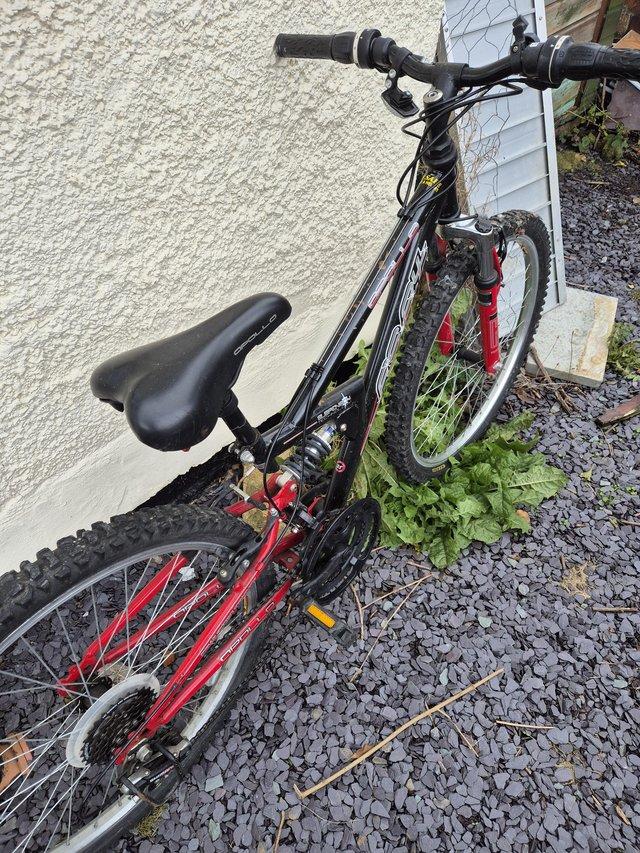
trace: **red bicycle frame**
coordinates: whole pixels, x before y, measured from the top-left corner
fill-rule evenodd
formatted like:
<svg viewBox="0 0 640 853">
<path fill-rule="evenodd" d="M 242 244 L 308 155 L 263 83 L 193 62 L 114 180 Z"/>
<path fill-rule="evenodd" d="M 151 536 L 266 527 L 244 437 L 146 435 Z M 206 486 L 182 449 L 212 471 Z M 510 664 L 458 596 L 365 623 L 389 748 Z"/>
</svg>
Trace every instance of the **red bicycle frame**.
<svg viewBox="0 0 640 853">
<path fill-rule="evenodd" d="M 221 668 L 228 659 L 268 617 L 287 595 L 293 582 L 292 576 L 286 579 L 212 655 L 206 657 L 234 613 L 241 607 L 250 588 L 256 583 L 268 564 L 275 559 L 290 570 L 297 564 L 297 555 L 288 552 L 303 539 L 305 533 L 297 532 L 280 537 L 283 513 L 296 499 L 297 485 L 294 479 L 287 480 L 281 487 L 277 486 L 278 473 L 270 477 L 267 486 L 274 504 L 264 529 L 264 539 L 252 563 L 230 587 L 225 588 L 218 578 L 214 578 L 155 617 L 146 625 L 133 632 L 110 650 L 106 649 L 115 636 L 128 629 L 132 622 L 157 595 L 162 595 L 168 584 L 189 562 L 183 554 L 174 555 L 146 584 L 88 647 L 81 660 L 71 666 L 66 676 L 60 680 L 58 691 L 61 695 L 69 695 L 68 689 L 101 667 L 122 659 L 148 640 L 177 622 L 215 597 L 222 595 L 221 603 L 148 712 L 144 724 L 132 735 L 116 757 L 116 764 L 123 764 L 131 750 L 142 741 L 151 739 L 161 727 L 166 725 Z M 225 509 L 230 515 L 239 516 L 252 509 L 266 498 L 265 490 L 261 489 L 245 500 L 239 501 Z"/>
</svg>

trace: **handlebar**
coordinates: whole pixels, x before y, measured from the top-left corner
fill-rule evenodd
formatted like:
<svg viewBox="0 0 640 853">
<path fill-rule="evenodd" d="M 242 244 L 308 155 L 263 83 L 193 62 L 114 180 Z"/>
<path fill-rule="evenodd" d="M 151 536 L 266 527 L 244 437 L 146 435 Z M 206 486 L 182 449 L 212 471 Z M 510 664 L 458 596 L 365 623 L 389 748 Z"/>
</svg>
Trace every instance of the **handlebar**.
<svg viewBox="0 0 640 853">
<path fill-rule="evenodd" d="M 368 29 L 360 33 L 346 32 L 330 35 L 278 34 L 274 47 L 279 57 L 319 59 L 329 59 L 342 63 L 387 72 L 391 69 L 421 82 L 437 84 L 445 73 L 457 88 L 490 85 L 512 76 L 523 76 L 531 85 L 544 88 L 549 86 L 556 87 L 564 80 L 583 80 L 601 77 L 616 79 L 640 80 L 640 51 L 613 49 L 594 43 L 575 43 L 570 36 L 553 36 L 543 42 L 528 43 L 520 49 L 516 45 L 508 56 L 476 69 L 461 63 L 426 63 L 423 58 L 400 46 L 392 39 L 383 37 L 378 29 Z"/>
</svg>

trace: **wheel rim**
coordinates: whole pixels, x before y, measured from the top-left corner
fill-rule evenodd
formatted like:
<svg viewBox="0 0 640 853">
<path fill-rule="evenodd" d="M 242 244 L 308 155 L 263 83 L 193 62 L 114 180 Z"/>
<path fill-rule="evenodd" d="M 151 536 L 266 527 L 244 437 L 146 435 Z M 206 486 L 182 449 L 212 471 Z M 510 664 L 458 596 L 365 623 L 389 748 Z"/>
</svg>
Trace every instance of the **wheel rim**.
<svg viewBox="0 0 640 853">
<path fill-rule="evenodd" d="M 535 307 L 539 282 L 539 260 L 534 242 L 527 235 L 520 235 L 508 241 L 503 270 L 503 286 L 500 291 L 498 305 L 501 367 L 494 377 L 488 377 L 484 365 L 441 354 L 437 335 L 430 349 L 414 399 L 411 429 L 411 443 L 413 454 L 420 465 L 432 468 L 442 465 L 483 430 L 496 402 L 501 396 L 522 356 Z M 449 308 L 453 320 L 456 345 L 461 346 L 479 356 L 481 352 L 476 295 L 473 279 L 469 279 L 456 295 Z"/>
<path fill-rule="evenodd" d="M 67 745 L 75 733 L 74 756 L 83 746 L 76 741 L 92 728 L 80 724 L 98 700 L 95 693 L 99 667 L 74 684 L 67 703 L 56 693 L 55 683 L 82 654 L 99 626 L 101 631 L 166 560 L 179 553 L 189 556 L 189 562 L 139 614 L 138 627 L 212 579 L 228 552 L 212 543 L 188 541 L 142 552 L 127 560 L 117 562 L 70 588 L 28 619 L 0 643 L 0 719 L 4 719 L 0 742 L 13 732 L 20 732 L 32 752 L 28 776 L 16 778 L 0 794 L 0 836 L 11 833 L 13 850 L 84 850 L 120 824 L 141 802 L 118 785 L 114 764 L 75 767 L 68 762 Z M 225 595 L 227 591 L 183 616 L 173 625 L 122 656 L 121 688 L 131 681 L 131 696 L 137 686 L 148 685 L 156 678 L 164 685 Z M 226 662 L 201 692 L 192 698 L 178 720 L 179 751 L 198 734 L 219 708 L 248 651 L 245 645 Z M 124 774 L 140 785 L 151 771 L 131 765 Z M 11 754 L 6 740 L 0 744 L 0 772 L 4 772 Z M 125 630 L 101 650 L 102 656 L 129 634 Z M 255 605 L 255 589 L 251 590 L 244 603 L 244 611 Z M 227 632 L 242 616 L 240 610 L 228 625 Z M 105 707 L 111 710 L 116 702 L 106 702 Z"/>
</svg>

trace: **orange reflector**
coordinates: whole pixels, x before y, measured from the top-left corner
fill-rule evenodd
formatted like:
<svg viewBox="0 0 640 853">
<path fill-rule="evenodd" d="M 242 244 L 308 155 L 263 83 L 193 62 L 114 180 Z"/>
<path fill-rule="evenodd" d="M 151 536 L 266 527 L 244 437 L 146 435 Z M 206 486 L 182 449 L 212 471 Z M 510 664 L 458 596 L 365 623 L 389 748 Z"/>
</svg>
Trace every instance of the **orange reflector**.
<svg viewBox="0 0 640 853">
<path fill-rule="evenodd" d="M 315 604 L 310 604 L 307 608 L 308 613 L 322 624 L 328 628 L 333 628 L 337 621 Z"/>
</svg>

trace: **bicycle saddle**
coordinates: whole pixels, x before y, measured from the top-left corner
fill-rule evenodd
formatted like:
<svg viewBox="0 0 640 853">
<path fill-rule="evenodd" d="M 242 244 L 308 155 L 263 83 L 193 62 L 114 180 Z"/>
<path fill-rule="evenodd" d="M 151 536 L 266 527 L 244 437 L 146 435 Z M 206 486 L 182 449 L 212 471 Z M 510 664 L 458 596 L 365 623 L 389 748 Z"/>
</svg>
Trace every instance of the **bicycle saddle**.
<svg viewBox="0 0 640 853">
<path fill-rule="evenodd" d="M 101 400 L 124 412 L 135 435 L 145 444 L 163 451 L 185 449 L 201 441 L 212 431 L 229 392 L 236 380 L 248 352 L 267 338 L 291 314 L 291 304 L 283 297 L 274 293 L 263 293 L 240 301 L 201 323 L 180 333 L 117 355 L 102 363 L 93 373 L 90 380 L 92 393 Z"/>
</svg>

